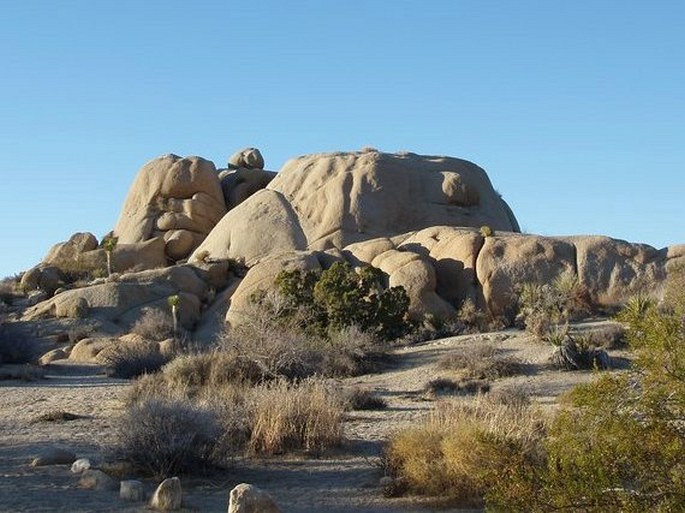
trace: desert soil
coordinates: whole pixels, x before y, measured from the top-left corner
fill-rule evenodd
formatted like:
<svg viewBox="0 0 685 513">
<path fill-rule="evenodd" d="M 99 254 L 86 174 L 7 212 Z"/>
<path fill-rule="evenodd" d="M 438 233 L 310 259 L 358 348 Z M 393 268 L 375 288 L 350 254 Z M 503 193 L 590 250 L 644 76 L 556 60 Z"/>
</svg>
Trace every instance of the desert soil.
<svg viewBox="0 0 685 513">
<path fill-rule="evenodd" d="M 414 498 L 383 498 L 379 482 L 383 474 L 380 455 L 384 443 L 395 430 L 416 422 L 434 408 L 438 399 L 426 392 L 426 383 L 437 377 L 449 377 L 436 365 L 440 358 L 459 347 L 472 344 L 491 343 L 528 364 L 526 374 L 492 382 L 492 390 L 503 387 L 523 387 L 542 408 L 553 408 L 557 397 L 574 386 L 593 378 L 593 372 L 566 372 L 551 370 L 546 363 L 552 350 L 516 329 L 493 333 L 458 336 L 396 349 L 392 365 L 383 372 L 339 380 L 342 387 L 360 387 L 374 391 L 387 400 L 389 406 L 385 410 L 348 412 L 345 423 L 346 446 L 317 459 L 290 458 L 284 459 L 239 460 L 225 471 L 203 478 L 182 478 L 186 511 L 226 512 L 229 489 L 241 482 L 252 483 L 270 492 L 284 512 L 300 513 L 324 511 L 331 513 L 352 511 L 364 513 L 424 512 L 434 510 L 430 503 Z M 79 487 L 77 478 L 67 466 L 30 467 L 31 459 L 46 447 L 59 446 L 73 451 L 77 456 L 101 460 L 112 438 L 112 424 L 123 409 L 122 399 L 130 382 L 105 377 L 100 366 L 74 365 L 65 361 L 48 366 L 46 378 L 34 382 L 0 381 L 0 512 L 130 512 L 147 511 L 146 505 L 132 505 L 119 500 L 117 492 L 85 490 Z M 56 409 L 83 416 L 69 422 L 35 422 L 36 417 Z M 622 367 L 625 363 L 625 353 L 611 351 L 612 360 Z M 579 325 L 575 329 L 593 329 L 604 326 L 604 321 Z M 150 494 L 158 483 L 145 479 Z"/>
</svg>

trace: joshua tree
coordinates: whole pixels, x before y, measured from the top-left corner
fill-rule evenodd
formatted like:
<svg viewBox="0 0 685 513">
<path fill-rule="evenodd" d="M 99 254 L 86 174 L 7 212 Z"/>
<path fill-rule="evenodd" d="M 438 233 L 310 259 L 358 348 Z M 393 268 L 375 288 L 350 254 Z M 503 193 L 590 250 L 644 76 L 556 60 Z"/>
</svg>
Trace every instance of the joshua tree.
<svg viewBox="0 0 685 513">
<path fill-rule="evenodd" d="M 176 295 L 169 296 L 167 301 L 171 308 L 172 314 L 173 324 L 173 328 L 174 336 L 176 336 L 178 332 L 178 307 L 180 303 L 180 296 L 176 294 Z"/>
<path fill-rule="evenodd" d="M 111 276 L 113 272 L 112 267 L 112 255 L 115 248 L 117 244 L 118 238 L 111 236 L 105 239 L 103 246 L 106 253 L 107 263 L 107 270 L 108 276 Z"/>
</svg>

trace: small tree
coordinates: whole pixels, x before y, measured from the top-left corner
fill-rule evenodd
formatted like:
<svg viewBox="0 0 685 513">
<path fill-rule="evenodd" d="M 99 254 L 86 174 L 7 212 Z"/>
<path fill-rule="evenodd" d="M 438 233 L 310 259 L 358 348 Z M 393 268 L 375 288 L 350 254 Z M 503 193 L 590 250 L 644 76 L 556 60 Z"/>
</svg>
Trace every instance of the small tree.
<svg viewBox="0 0 685 513">
<path fill-rule="evenodd" d="M 108 276 L 111 276 L 113 272 L 112 259 L 113 253 L 119 239 L 113 236 L 108 236 L 104 241 L 103 246 L 106 255 L 107 263 L 107 270 Z"/>
<path fill-rule="evenodd" d="M 180 296 L 176 294 L 168 297 L 167 301 L 171 309 L 173 324 L 173 329 L 174 337 L 178 336 L 178 311 L 180 303 Z"/>
</svg>

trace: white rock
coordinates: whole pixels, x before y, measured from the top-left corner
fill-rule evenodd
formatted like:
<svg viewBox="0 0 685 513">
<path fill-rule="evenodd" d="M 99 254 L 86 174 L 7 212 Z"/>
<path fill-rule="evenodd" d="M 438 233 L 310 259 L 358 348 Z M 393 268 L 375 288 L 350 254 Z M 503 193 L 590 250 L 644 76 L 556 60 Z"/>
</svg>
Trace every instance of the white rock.
<svg viewBox="0 0 685 513">
<path fill-rule="evenodd" d="M 86 458 L 82 458 L 75 461 L 74 462 L 71 467 L 71 472 L 76 474 L 80 474 L 87 470 L 91 469 L 91 461 Z"/>
<path fill-rule="evenodd" d="M 178 477 L 173 477 L 164 480 L 155 491 L 151 500 L 150 505 L 151 508 L 163 511 L 169 511 L 180 510 L 182 503 L 182 490 L 180 480 Z"/>
<path fill-rule="evenodd" d="M 241 483 L 232 489 L 229 495 L 229 500 L 228 513 L 281 513 L 281 511 L 275 503 L 270 495 L 257 487 L 246 483 Z"/>
</svg>

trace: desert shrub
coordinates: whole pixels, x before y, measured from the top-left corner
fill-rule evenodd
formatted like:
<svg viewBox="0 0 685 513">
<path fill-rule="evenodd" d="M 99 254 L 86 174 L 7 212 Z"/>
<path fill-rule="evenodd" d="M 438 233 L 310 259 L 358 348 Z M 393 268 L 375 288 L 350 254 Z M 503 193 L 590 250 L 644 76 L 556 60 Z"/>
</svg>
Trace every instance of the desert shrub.
<svg viewBox="0 0 685 513">
<path fill-rule="evenodd" d="M 133 325 L 130 331 L 148 340 L 157 341 L 162 341 L 174 337 L 174 323 L 169 313 L 156 308 L 145 309 L 143 314 Z"/>
<path fill-rule="evenodd" d="M 515 407 L 520 407 L 529 406 L 531 402 L 530 394 L 526 387 L 518 385 L 512 385 L 506 387 L 496 388 L 483 397 L 484 400 L 497 404 L 500 404 Z"/>
<path fill-rule="evenodd" d="M 339 329 L 330 329 L 326 337 L 316 333 L 310 333 L 301 327 L 298 319 L 280 315 L 284 307 L 283 297 L 277 294 L 263 295 L 261 300 L 248 306 L 243 313 L 243 322 L 220 336 L 219 345 L 222 351 L 233 351 L 242 361 L 251 362 L 260 369 L 263 376 L 268 379 L 281 376 L 293 379 L 309 377 L 315 374 L 327 376 L 342 376 L 353 375 L 368 368 L 374 357 L 384 352 L 387 346 L 372 333 L 362 331 L 355 325 L 344 326 Z"/>
<path fill-rule="evenodd" d="M 603 512 L 680 511 L 685 510 L 685 496 L 682 492 L 685 473 L 685 329 L 683 322 L 683 312 L 675 301 L 660 309 L 653 300 L 640 296 L 628 302 L 618 318 L 626 322 L 628 343 L 636 354 L 633 368 L 625 373 L 603 376 L 591 383 L 575 389 L 557 417 L 551 424 L 545 446 L 547 454 L 544 463 L 535 471 L 521 474 L 513 473 L 508 483 L 512 490 L 518 486 L 535 487 L 534 499 L 525 503 L 494 498 L 493 505 L 505 507 L 510 511 L 552 511 L 557 510 Z"/>
<path fill-rule="evenodd" d="M 401 430 L 393 436 L 388 446 L 386 460 L 389 473 L 404 482 L 410 492 L 446 498 L 453 503 L 465 506 L 481 506 L 485 497 L 492 493 L 501 494 L 500 489 L 512 472 L 522 472 L 539 464 L 543 454 L 541 443 L 544 432 L 544 426 L 536 412 L 525 405 L 496 404 L 481 397 L 470 403 L 450 401 L 439 404 L 437 409 L 421 425 Z M 533 486 L 521 486 L 518 491 L 522 495 L 530 495 Z"/>
<path fill-rule="evenodd" d="M 301 450 L 308 453 L 319 453 L 330 447 L 338 445 L 342 440 L 342 423 L 343 405 L 339 395 L 328 387 L 322 381 L 310 379 L 299 383 L 290 383 L 284 380 L 278 380 L 255 388 L 250 397 L 253 420 L 252 431 L 248 447 L 251 454 L 272 455 L 294 450 Z"/>
<path fill-rule="evenodd" d="M 0 317 L 0 363 L 17 364 L 32 363 L 38 355 L 40 349 L 36 340 L 28 336 L 20 330 L 17 326 L 10 323 L 5 323 Z"/>
<path fill-rule="evenodd" d="M 197 396 L 203 389 L 222 388 L 229 385 L 248 383 L 253 384 L 262 380 L 264 376 L 259 366 L 252 361 L 244 358 L 232 351 L 213 350 L 208 352 L 183 355 L 176 358 L 164 366 L 161 376 L 168 387 L 184 393 L 189 397 Z"/>
<path fill-rule="evenodd" d="M 503 355 L 494 345 L 488 344 L 474 345 L 461 348 L 446 355 L 439 361 L 439 367 L 446 370 L 458 371 L 464 378 L 493 380 L 522 373 L 524 369 L 523 363 L 515 357 Z"/>
<path fill-rule="evenodd" d="M 347 408 L 353 410 L 379 410 L 387 408 L 387 401 L 372 391 L 356 387 L 350 390 L 345 394 L 344 401 Z"/>
<path fill-rule="evenodd" d="M 83 262 L 79 257 L 67 260 L 60 260 L 58 266 L 63 276 L 66 283 L 71 284 L 86 284 L 99 277 L 103 277 L 105 275 L 96 272 L 97 267 L 94 267 L 92 264 Z"/>
<path fill-rule="evenodd" d="M 495 235 L 495 231 L 489 226 L 488 225 L 484 225 L 480 227 L 479 231 L 481 235 L 485 238 L 491 237 Z"/>
<path fill-rule="evenodd" d="M 98 359 L 105 367 L 108 376 L 125 379 L 133 378 L 145 373 L 158 372 L 169 359 L 161 353 L 157 345 L 148 343 L 122 343 L 107 348 L 98 355 Z"/>
<path fill-rule="evenodd" d="M 205 409 L 199 408 L 186 401 L 169 401 L 148 400 L 132 404 L 118 421 L 115 427 L 114 453 L 116 457 L 128 462 L 137 470 L 161 478 L 179 474 L 195 472 L 207 469 L 210 465 L 216 439 L 219 434 L 219 427 L 214 415 Z"/>
<path fill-rule="evenodd" d="M 553 368 L 570 371 L 577 370 L 605 370 L 610 368 L 611 359 L 604 349 L 595 345 L 595 337 L 590 334 L 583 333 L 571 335 L 567 324 L 563 326 L 554 326 L 545 336 L 545 340 L 555 347 L 549 361 Z"/>
<path fill-rule="evenodd" d="M 371 332 L 385 340 L 391 340 L 403 336 L 410 330 L 411 326 L 407 319 L 409 299 L 403 287 L 385 287 L 386 276 L 379 270 L 370 266 L 362 267 L 356 270 L 348 263 L 337 262 L 319 274 L 313 271 L 282 271 L 277 277 L 276 286 L 289 305 L 282 314 L 304 320 L 302 327 L 317 332 L 321 336 L 327 336 L 330 330 L 338 330 L 353 325 L 365 332 Z"/>
<path fill-rule="evenodd" d="M 126 398 L 127 416 L 132 418 L 148 405 L 181 405 L 180 415 L 189 408 L 201 411 L 211 424 L 218 427 L 213 444 L 202 449 L 203 458 L 220 465 L 227 464 L 234 456 L 242 454 L 261 455 L 281 454 L 289 451 L 319 453 L 341 441 L 343 404 L 342 396 L 320 379 L 311 379 L 293 383 L 281 378 L 255 386 L 229 375 L 221 375 L 210 363 L 217 354 L 209 354 L 180 357 L 165 367 L 162 373 L 142 376 L 135 382 Z M 145 441 L 154 436 L 150 431 L 161 429 L 158 438 L 163 440 L 171 436 L 160 424 L 148 423 Z M 169 459 L 164 454 L 154 464 L 156 469 L 162 466 L 159 461 Z M 223 371 L 233 363 L 217 365 Z"/>
<path fill-rule="evenodd" d="M 0 304 L 4 303 L 10 306 L 16 298 L 17 299 L 23 295 L 19 285 L 21 279 L 21 275 L 16 275 L 3 278 L 0 282 Z"/>
<path fill-rule="evenodd" d="M 487 324 L 487 315 L 483 310 L 479 309 L 474 300 L 470 298 L 466 298 L 460 305 L 457 316 L 458 320 L 471 329 L 478 331 L 484 331 L 484 328 Z"/>
<path fill-rule="evenodd" d="M 523 283 L 518 292 L 518 302 L 519 312 L 516 318 L 517 322 L 522 323 L 526 330 L 542 341 L 551 329 L 558 325 L 562 325 L 574 320 L 578 320 L 589 314 L 591 307 L 589 296 L 585 288 L 580 284 L 575 275 L 559 275 L 551 284 Z"/>
<path fill-rule="evenodd" d="M 403 338 L 396 340 L 404 345 L 460 335 L 471 328 L 465 325 L 457 316 L 449 318 L 444 318 L 430 314 L 426 314 L 422 322 L 415 322 L 411 330 Z"/>
<path fill-rule="evenodd" d="M 485 380 L 477 379 L 470 379 L 466 378 L 454 379 L 442 377 L 438 377 L 431 380 L 427 383 L 425 388 L 427 392 L 436 395 L 471 395 L 479 393 L 485 393 L 489 391 L 490 387 L 489 383 Z"/>
</svg>

